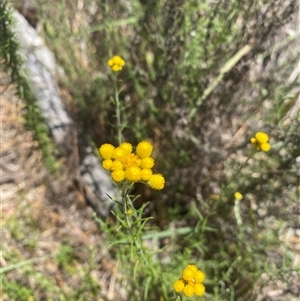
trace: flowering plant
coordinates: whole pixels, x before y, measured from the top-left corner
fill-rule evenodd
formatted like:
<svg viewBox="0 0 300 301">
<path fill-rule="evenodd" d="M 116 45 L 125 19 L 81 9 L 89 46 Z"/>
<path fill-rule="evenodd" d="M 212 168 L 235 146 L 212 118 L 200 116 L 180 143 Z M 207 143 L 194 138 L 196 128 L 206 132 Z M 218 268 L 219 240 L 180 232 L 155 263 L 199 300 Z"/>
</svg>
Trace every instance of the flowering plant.
<svg viewBox="0 0 300 301">
<path fill-rule="evenodd" d="M 115 107 L 115 114 L 116 120 L 115 124 L 117 145 L 107 143 L 103 143 L 98 149 L 102 162 L 102 167 L 106 170 L 110 172 L 112 180 L 116 183 L 120 191 L 120 195 L 115 198 L 109 196 L 117 205 L 112 212 L 119 224 L 117 229 L 112 238 L 115 239 L 117 234 L 121 228 L 126 230 L 126 241 L 131 247 L 131 258 L 138 258 L 140 260 L 140 268 L 142 264 L 151 278 L 155 278 L 156 273 L 153 256 L 153 252 L 146 248 L 143 239 L 143 232 L 146 223 L 151 217 L 143 217 L 146 204 L 137 209 L 134 203 L 137 198 L 130 194 L 132 186 L 137 182 L 145 184 L 155 190 L 162 190 L 165 185 L 165 179 L 163 175 L 153 171 L 155 161 L 152 156 L 153 150 L 153 144 L 145 140 L 138 143 L 135 148 L 130 142 L 124 142 L 123 131 L 127 126 L 121 121 L 124 119 L 125 107 L 119 99 L 118 78 L 118 73 L 125 65 L 125 61 L 119 56 L 115 55 L 107 62 L 113 72 L 112 75 L 114 90 L 114 98 L 111 98 Z M 105 223 L 99 222 L 105 227 Z"/>
</svg>

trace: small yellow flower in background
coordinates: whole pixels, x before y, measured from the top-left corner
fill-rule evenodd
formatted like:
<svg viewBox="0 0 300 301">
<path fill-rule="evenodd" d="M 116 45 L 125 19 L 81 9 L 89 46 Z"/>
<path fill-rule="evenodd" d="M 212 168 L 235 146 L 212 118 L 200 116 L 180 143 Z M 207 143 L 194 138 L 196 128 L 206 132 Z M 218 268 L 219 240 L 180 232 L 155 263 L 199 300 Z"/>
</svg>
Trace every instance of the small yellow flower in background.
<svg viewBox="0 0 300 301">
<path fill-rule="evenodd" d="M 143 182 L 148 184 L 152 189 L 160 190 L 164 188 L 165 182 L 163 175 L 159 174 L 153 174 L 152 169 L 155 163 L 154 159 L 151 156 L 153 149 L 153 145 L 147 141 L 141 141 L 136 148 L 136 153 L 133 152 L 133 147 L 130 143 L 126 142 L 121 143 L 118 147 L 116 147 L 110 144 L 103 144 L 99 149 L 99 153 L 103 160 L 102 165 L 104 169 L 111 171 L 111 175 L 113 180 L 118 183 L 125 181 L 132 183 L 143 181 Z"/>
<path fill-rule="evenodd" d="M 236 200 L 242 200 L 243 199 L 243 195 L 239 192 L 235 192 L 234 196 Z"/>
<path fill-rule="evenodd" d="M 262 132 L 257 132 L 255 135 L 255 137 L 252 137 L 250 140 L 252 144 L 256 147 L 256 149 L 266 152 L 270 150 L 271 147 L 269 143 L 268 144 L 269 138 L 269 137 L 266 133 Z"/>
<path fill-rule="evenodd" d="M 120 56 L 116 55 L 117 56 L 114 56 L 110 59 L 109 59 L 107 63 L 111 68 L 112 70 L 116 72 L 122 70 L 122 69 L 125 64 L 125 62 Z"/>
<path fill-rule="evenodd" d="M 198 296 L 202 296 L 205 292 L 205 286 L 201 283 L 203 282 L 205 278 L 205 274 L 194 265 L 189 265 L 183 270 L 182 277 L 183 278 L 178 279 L 173 285 L 173 287 L 176 293 L 184 292 L 183 293 L 184 295 L 188 297 L 192 297 L 194 295 Z"/>
</svg>

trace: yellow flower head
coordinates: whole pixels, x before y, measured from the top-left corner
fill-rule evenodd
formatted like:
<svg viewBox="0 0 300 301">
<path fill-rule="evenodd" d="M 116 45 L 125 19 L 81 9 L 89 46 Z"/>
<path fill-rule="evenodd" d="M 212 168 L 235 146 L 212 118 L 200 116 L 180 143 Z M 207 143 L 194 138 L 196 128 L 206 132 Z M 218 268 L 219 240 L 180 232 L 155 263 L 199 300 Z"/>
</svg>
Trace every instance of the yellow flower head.
<svg viewBox="0 0 300 301">
<path fill-rule="evenodd" d="M 120 147 L 118 147 L 114 149 L 112 156 L 113 159 L 120 161 L 122 161 L 126 155 L 126 151 Z"/>
<path fill-rule="evenodd" d="M 202 296 L 205 292 L 205 288 L 203 284 L 196 283 L 194 286 L 194 294 L 198 296 Z"/>
<path fill-rule="evenodd" d="M 148 185 L 152 188 L 156 190 L 160 190 L 164 188 L 165 182 L 165 181 L 164 177 L 160 174 L 153 174 L 150 178 L 148 182 Z"/>
<path fill-rule="evenodd" d="M 139 167 L 133 166 L 125 170 L 125 179 L 131 182 L 137 182 L 141 180 L 141 169 Z"/>
<path fill-rule="evenodd" d="M 197 267 L 194 265 L 188 265 L 184 270 L 182 276 L 182 278 L 186 281 L 191 281 L 193 279 L 194 275 L 194 274 L 197 270 Z"/>
<path fill-rule="evenodd" d="M 134 154 L 130 154 L 126 156 L 125 156 L 123 160 L 124 166 L 125 169 L 129 168 L 133 166 L 140 166 L 140 160 L 138 156 Z"/>
<path fill-rule="evenodd" d="M 123 163 L 120 161 L 116 160 L 114 161 L 113 162 L 111 168 L 111 170 L 123 170 Z"/>
<path fill-rule="evenodd" d="M 107 63 L 111 68 L 112 70 L 116 72 L 122 70 L 122 69 L 125 64 L 125 62 L 120 56 L 116 55 L 117 56 L 114 56 L 110 59 L 109 59 Z"/>
<path fill-rule="evenodd" d="M 260 150 L 265 151 L 263 152 L 268 152 L 269 151 L 271 147 L 269 143 L 264 143 L 260 145 Z"/>
<path fill-rule="evenodd" d="M 151 155 L 153 150 L 153 146 L 150 142 L 146 141 L 142 141 L 137 145 L 136 152 L 140 157 L 140 158 L 144 158 L 152 156 Z"/>
<path fill-rule="evenodd" d="M 127 142 L 122 142 L 124 143 L 121 143 L 119 147 L 125 151 L 127 153 L 125 154 L 130 154 L 132 151 L 132 144 L 131 144 Z"/>
<path fill-rule="evenodd" d="M 102 162 L 103 169 L 104 168 L 106 170 L 111 170 L 113 163 L 113 161 L 109 159 L 105 160 Z"/>
<path fill-rule="evenodd" d="M 193 279 L 194 282 L 199 284 L 203 282 L 205 278 L 205 274 L 200 270 L 198 270 L 194 272 Z"/>
<path fill-rule="evenodd" d="M 116 182 L 120 182 L 124 181 L 125 175 L 125 174 L 124 170 L 120 169 L 118 170 L 114 170 L 111 175 L 113 180 Z"/>
<path fill-rule="evenodd" d="M 145 169 L 145 168 L 141 170 L 141 180 L 144 181 L 149 181 L 150 177 L 151 179 L 152 174 L 152 170 L 150 169 Z"/>
<path fill-rule="evenodd" d="M 192 297 L 194 294 L 194 287 L 190 285 L 186 285 L 183 290 L 184 295 L 188 297 Z"/>
<path fill-rule="evenodd" d="M 183 291 L 184 287 L 185 287 L 185 283 L 183 279 L 181 279 L 177 280 L 173 285 L 173 289 L 174 287 L 175 292 L 178 292 L 176 293 Z"/>
<path fill-rule="evenodd" d="M 113 154 L 113 152 L 115 148 L 113 145 L 109 144 L 105 143 L 107 144 L 103 144 L 99 149 L 99 153 L 101 157 L 105 160 L 111 159 Z"/>
<path fill-rule="evenodd" d="M 259 144 L 262 144 L 268 142 L 269 138 L 267 134 L 263 132 L 258 132 L 255 134 L 255 138 Z"/>
<path fill-rule="evenodd" d="M 256 149 L 267 152 L 268 151 L 269 151 L 271 147 L 269 143 L 268 144 L 269 137 L 266 133 L 262 132 L 257 132 L 255 135 L 255 137 L 252 137 L 250 140 L 252 144 L 256 147 Z"/>
<path fill-rule="evenodd" d="M 141 168 L 146 168 L 151 169 L 154 165 L 154 159 L 151 157 L 148 157 L 141 159 Z"/>
<path fill-rule="evenodd" d="M 239 192 L 235 192 L 234 196 L 236 200 L 242 200 L 243 199 L 243 195 Z"/>
</svg>

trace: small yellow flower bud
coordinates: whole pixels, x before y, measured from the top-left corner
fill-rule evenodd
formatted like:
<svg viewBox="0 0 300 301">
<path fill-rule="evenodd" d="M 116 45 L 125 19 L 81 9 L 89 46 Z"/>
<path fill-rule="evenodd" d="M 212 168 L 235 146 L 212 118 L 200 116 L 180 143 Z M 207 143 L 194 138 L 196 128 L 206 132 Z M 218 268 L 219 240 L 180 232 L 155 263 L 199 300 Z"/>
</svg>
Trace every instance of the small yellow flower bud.
<svg viewBox="0 0 300 301">
<path fill-rule="evenodd" d="M 147 181 L 151 178 L 152 174 L 152 170 L 150 169 L 142 169 L 141 172 L 141 180 L 146 181 Z"/>
<path fill-rule="evenodd" d="M 267 134 L 263 132 L 257 132 L 255 135 L 255 137 L 258 143 L 261 144 L 268 142 L 269 138 Z"/>
<path fill-rule="evenodd" d="M 186 295 L 184 296 L 191 297 L 194 295 L 194 287 L 190 285 L 186 285 L 183 290 L 183 293 Z"/>
<path fill-rule="evenodd" d="M 194 294 L 198 296 L 202 296 L 205 292 L 205 288 L 203 284 L 196 283 L 194 286 L 193 291 L 194 289 Z"/>
<path fill-rule="evenodd" d="M 174 287 L 175 292 L 178 292 L 176 293 L 183 291 L 183 290 L 185 286 L 185 284 L 183 280 L 181 279 L 177 280 L 173 285 L 173 289 Z"/>
<path fill-rule="evenodd" d="M 118 147 L 114 149 L 112 156 L 112 158 L 116 159 L 114 160 L 122 161 L 122 160 L 126 155 L 126 153 L 122 148 Z"/>
<path fill-rule="evenodd" d="M 199 269 L 195 266 L 197 265 L 191 264 L 190 264 L 186 267 L 188 268 L 195 272 Z"/>
<path fill-rule="evenodd" d="M 150 142 L 146 141 L 142 141 L 137 145 L 136 152 L 140 157 L 140 158 L 144 158 L 152 156 L 151 155 L 153 150 L 153 146 Z"/>
<path fill-rule="evenodd" d="M 126 152 L 126 154 L 130 154 L 132 151 L 132 144 L 131 144 L 127 142 L 124 142 L 118 146 Z"/>
<path fill-rule="evenodd" d="M 269 151 L 271 147 L 269 143 L 264 143 L 260 145 L 260 149 L 263 151 L 268 152 Z"/>
<path fill-rule="evenodd" d="M 112 68 L 112 70 L 116 72 L 121 70 L 122 68 L 122 67 L 118 65 L 114 65 L 110 68 Z"/>
<path fill-rule="evenodd" d="M 108 160 L 104 160 L 102 163 L 103 168 L 106 170 L 110 170 L 113 164 L 113 161 L 109 159 Z"/>
<path fill-rule="evenodd" d="M 113 158 L 112 157 L 113 152 L 115 148 L 113 145 L 109 144 L 104 144 L 99 148 L 99 152 L 100 156 L 105 160 Z"/>
<path fill-rule="evenodd" d="M 125 173 L 124 170 L 114 170 L 111 175 L 113 180 L 116 182 L 121 182 L 123 181 L 125 177 Z"/>
<path fill-rule="evenodd" d="M 182 276 L 182 278 L 186 281 L 191 281 L 193 279 L 195 271 L 191 266 L 187 266 L 184 270 Z"/>
<path fill-rule="evenodd" d="M 148 157 L 141 159 L 141 163 L 140 164 L 141 168 L 145 168 L 150 169 L 154 166 L 154 159 L 151 157 Z"/>
<path fill-rule="evenodd" d="M 149 180 L 148 183 L 149 186 L 154 189 L 159 190 L 163 189 L 165 184 L 165 180 L 163 176 L 160 174 L 153 174 Z"/>
<path fill-rule="evenodd" d="M 133 166 L 131 167 L 127 169 L 126 168 L 125 175 L 125 179 L 131 182 L 137 182 L 141 180 L 141 169 L 139 167 Z"/>
<path fill-rule="evenodd" d="M 193 278 L 196 284 L 197 283 L 201 283 L 203 282 L 205 278 L 205 274 L 200 270 L 198 270 L 194 272 Z"/>
<path fill-rule="evenodd" d="M 140 160 L 138 156 L 134 154 L 131 153 L 131 154 L 126 155 L 123 160 L 124 168 L 127 169 L 133 166 L 139 166 L 140 164 L 139 165 Z"/>
<path fill-rule="evenodd" d="M 120 161 L 117 160 L 113 161 L 111 168 L 111 170 L 122 170 L 123 168 L 123 163 Z"/>
</svg>

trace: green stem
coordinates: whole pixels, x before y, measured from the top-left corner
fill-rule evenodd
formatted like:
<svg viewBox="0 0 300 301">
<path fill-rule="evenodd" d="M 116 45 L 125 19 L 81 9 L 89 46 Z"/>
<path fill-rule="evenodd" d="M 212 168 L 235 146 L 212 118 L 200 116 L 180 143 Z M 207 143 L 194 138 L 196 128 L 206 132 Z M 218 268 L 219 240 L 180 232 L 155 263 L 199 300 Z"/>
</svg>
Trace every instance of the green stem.
<svg viewBox="0 0 300 301">
<path fill-rule="evenodd" d="M 242 220 L 240 210 L 240 200 L 235 200 L 234 209 L 234 213 L 238 226 L 241 226 L 242 224 Z"/>
<path fill-rule="evenodd" d="M 154 274 L 151 266 L 147 260 L 142 246 L 142 237 L 138 235 L 138 229 L 136 228 L 137 222 L 140 218 L 137 213 L 134 207 L 131 199 L 128 193 L 128 185 L 124 185 L 121 189 L 122 196 L 122 201 L 124 212 L 126 219 L 127 228 L 129 231 L 133 240 L 133 242 L 137 250 L 145 264 L 149 267 Z M 117 78 L 117 74 L 114 74 L 113 79 L 114 88 L 115 92 L 115 99 L 114 97 L 115 105 L 116 122 L 117 134 L 117 139 L 119 144 L 121 144 L 123 139 L 122 135 L 121 112 L 121 106 L 119 98 L 119 92 Z M 128 211 L 130 209 L 132 216 L 131 216 Z"/>
<path fill-rule="evenodd" d="M 116 126 L 117 130 L 117 136 L 118 144 L 121 144 L 122 142 L 122 135 L 121 118 L 121 111 L 119 98 L 119 94 L 117 80 L 117 74 L 115 74 L 113 78 L 114 78 L 113 83 L 114 81 L 115 99 L 115 106 L 116 112 L 115 110 L 117 122 Z"/>
<path fill-rule="evenodd" d="M 128 209 L 130 209 L 134 215 L 134 219 L 136 220 L 139 218 L 133 205 L 129 195 L 128 194 L 128 188 L 126 187 L 122 189 L 122 199 L 124 206 L 124 211 L 126 218 L 127 227 L 133 239 L 134 244 L 136 247 L 142 259 L 147 266 L 151 269 L 152 269 L 151 265 L 150 265 L 145 256 L 145 254 L 142 247 L 142 239 L 141 237 L 137 238 L 137 232 L 134 226 L 134 221 L 133 223 L 130 216 L 128 213 Z"/>
</svg>

